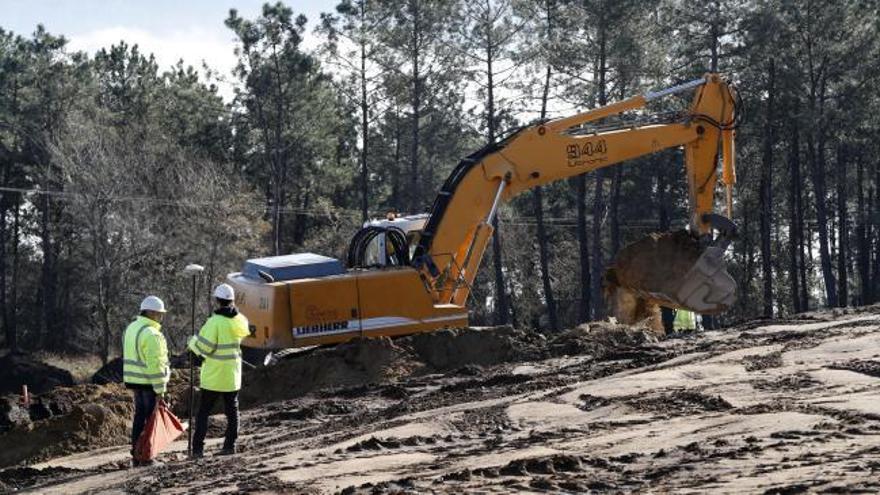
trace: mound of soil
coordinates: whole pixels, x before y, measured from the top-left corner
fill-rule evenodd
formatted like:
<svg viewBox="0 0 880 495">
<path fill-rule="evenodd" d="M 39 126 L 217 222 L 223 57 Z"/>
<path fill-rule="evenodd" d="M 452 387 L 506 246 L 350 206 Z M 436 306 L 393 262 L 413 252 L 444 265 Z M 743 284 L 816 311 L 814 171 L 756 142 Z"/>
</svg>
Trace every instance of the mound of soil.
<svg viewBox="0 0 880 495">
<path fill-rule="evenodd" d="M 26 462 L 38 461 L 62 455 L 103 447 L 124 444 L 128 441 L 128 428 L 133 409 L 130 394 L 120 385 L 94 385 L 88 384 L 65 388 L 59 388 L 35 398 L 28 411 L 28 420 L 23 419 L 0 435 L 0 467 Z"/>
<path fill-rule="evenodd" d="M 843 363 L 835 363 L 828 367 L 831 369 L 844 370 L 858 372 L 870 376 L 880 378 L 880 361 L 872 360 L 853 360 Z"/>
<path fill-rule="evenodd" d="M 768 354 L 745 355 L 742 360 L 746 371 L 757 371 L 766 369 L 782 367 L 784 364 L 782 359 L 782 355 L 780 351 L 776 351 Z"/>
<path fill-rule="evenodd" d="M 536 359 L 546 345 L 546 339 L 542 334 L 515 329 L 509 326 L 454 329 L 414 335 L 396 341 L 402 346 L 411 350 L 417 358 L 435 371 L 446 371 L 474 365 L 479 366 L 491 365 L 518 360 Z"/>
<path fill-rule="evenodd" d="M 246 384 L 241 393 L 242 405 L 248 407 L 258 404 L 298 397 L 319 388 L 343 388 L 375 383 L 390 383 L 417 373 L 440 372 L 472 366 L 481 366 L 537 358 L 546 350 L 546 339 L 543 335 L 502 326 L 487 328 L 468 328 L 413 335 L 394 340 L 388 338 L 368 339 L 357 339 L 332 348 L 319 349 L 284 360 L 274 366 L 246 371 L 244 380 Z"/>
<path fill-rule="evenodd" d="M 0 397 L 0 433 L 7 431 L 15 427 L 28 425 L 31 421 L 28 409 L 22 405 L 21 397 L 12 395 Z"/>
<path fill-rule="evenodd" d="M 551 354 L 555 356 L 589 354 L 600 360 L 623 359 L 639 357 L 651 348 L 658 340 L 655 333 L 647 327 L 642 327 L 616 324 L 608 322 L 593 322 L 563 332 L 551 340 L 548 347 Z"/>
<path fill-rule="evenodd" d="M 12 353 L 0 358 L 0 395 L 13 394 L 21 394 L 22 385 L 27 385 L 29 392 L 33 394 L 40 394 L 59 386 L 70 386 L 74 384 L 74 379 L 68 371 L 43 363 L 26 354 Z"/>
<path fill-rule="evenodd" d="M 679 416 L 709 412 L 726 411 L 732 409 L 732 405 L 720 396 L 710 396 L 699 392 L 683 389 L 679 389 L 668 392 L 635 396 L 626 401 L 628 405 L 638 410 L 643 411 L 661 412 L 665 414 L 673 414 Z"/>
<path fill-rule="evenodd" d="M 241 403 L 245 407 L 298 397 L 316 389 L 327 387 L 349 387 L 371 383 L 388 382 L 411 374 L 424 365 L 416 360 L 410 352 L 386 337 L 374 339 L 358 339 L 330 348 L 318 349 L 313 352 L 282 361 L 274 366 L 245 371 L 244 385 L 240 394 Z"/>
<path fill-rule="evenodd" d="M 245 384 L 240 395 L 243 407 L 299 397 L 320 388 L 345 389 L 369 384 L 392 383 L 415 374 L 440 373 L 456 370 L 463 371 L 475 369 L 482 375 L 481 367 L 511 362 L 529 361 L 553 356 L 591 354 L 599 360 L 642 359 L 653 352 L 656 336 L 647 328 L 596 322 L 570 330 L 549 338 L 540 333 L 515 329 L 509 326 L 455 329 L 414 335 L 392 340 L 387 338 L 354 340 L 338 346 L 296 355 L 273 366 L 245 372 Z M 187 377 L 172 377 L 171 397 L 176 399 L 174 411 L 185 411 L 186 394 L 174 392 L 174 387 L 183 386 Z"/>
<path fill-rule="evenodd" d="M 123 359 L 120 357 L 110 361 L 99 369 L 92 377 L 91 382 L 95 384 L 122 383 L 123 379 Z"/>
</svg>

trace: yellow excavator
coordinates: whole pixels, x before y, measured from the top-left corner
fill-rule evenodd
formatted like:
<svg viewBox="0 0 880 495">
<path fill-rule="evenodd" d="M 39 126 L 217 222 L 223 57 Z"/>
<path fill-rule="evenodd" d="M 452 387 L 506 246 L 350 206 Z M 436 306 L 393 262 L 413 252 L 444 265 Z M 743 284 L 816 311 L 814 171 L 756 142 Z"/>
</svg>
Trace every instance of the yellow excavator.
<svg viewBox="0 0 880 495">
<path fill-rule="evenodd" d="M 738 98 L 735 89 L 718 74 L 707 74 L 702 78 L 660 91 L 650 92 L 569 117 L 541 122 L 521 129 L 463 159 L 446 179 L 428 215 L 393 216 L 369 223 L 354 236 L 349 249 L 347 268 L 337 259 L 307 253 L 248 260 L 242 271 L 228 275 L 228 282 L 236 288 L 236 304 L 249 319 L 251 335 L 242 343 L 248 347 L 271 350 L 338 343 L 358 337 L 395 336 L 468 326 L 467 301 L 478 269 L 493 232 L 492 223 L 501 204 L 532 188 L 672 148 L 683 147 L 691 215 L 688 235 L 699 245 L 699 255 L 680 270 L 674 280 L 665 280 L 661 290 L 639 281 L 639 274 L 615 277 L 615 290 L 642 305 L 657 304 L 711 315 L 728 309 L 735 301 L 735 283 L 724 267 L 723 253 L 734 231 L 731 221 L 732 187 L 735 181 L 734 144 Z M 623 113 L 641 109 L 654 100 L 685 92 L 694 92 L 689 109 L 678 112 L 632 117 Z M 720 154 L 722 158 L 722 180 L 726 188 L 727 218 L 713 211 Z M 633 305 L 613 305 L 620 321 L 633 320 Z"/>
</svg>

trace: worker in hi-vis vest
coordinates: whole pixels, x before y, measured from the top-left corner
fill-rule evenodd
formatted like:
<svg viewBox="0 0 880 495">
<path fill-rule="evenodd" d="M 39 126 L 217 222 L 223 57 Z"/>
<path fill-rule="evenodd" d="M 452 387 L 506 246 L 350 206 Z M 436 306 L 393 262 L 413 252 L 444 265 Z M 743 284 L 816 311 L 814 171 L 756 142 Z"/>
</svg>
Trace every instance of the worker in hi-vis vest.
<svg viewBox="0 0 880 495">
<path fill-rule="evenodd" d="M 675 331 L 694 331 L 696 328 L 696 319 L 694 313 L 687 310 L 679 309 L 675 311 L 675 317 L 673 325 Z"/>
<path fill-rule="evenodd" d="M 125 329 L 123 341 L 123 380 L 126 387 L 133 390 L 135 408 L 131 436 L 132 451 L 145 426 L 146 421 L 156 406 L 157 398 L 163 399 L 170 376 L 170 368 L 166 340 L 161 331 L 161 324 L 166 312 L 164 302 L 156 296 L 148 296 L 141 303 L 139 316 Z M 134 465 L 147 465 L 153 461 L 133 461 Z"/>
<path fill-rule="evenodd" d="M 202 360 L 200 375 L 200 400 L 193 437 L 192 454 L 194 458 L 204 457 L 204 444 L 210 413 L 216 401 L 222 397 L 227 421 L 224 445 L 219 455 L 230 455 L 236 453 L 235 444 L 238 434 L 239 419 L 238 396 L 242 379 L 242 358 L 240 344 L 242 340 L 249 335 L 249 324 L 247 318 L 238 312 L 234 304 L 235 295 L 232 287 L 225 283 L 217 286 L 213 294 L 218 308 L 202 327 L 198 335 L 194 336 L 189 340 L 188 348 Z"/>
</svg>

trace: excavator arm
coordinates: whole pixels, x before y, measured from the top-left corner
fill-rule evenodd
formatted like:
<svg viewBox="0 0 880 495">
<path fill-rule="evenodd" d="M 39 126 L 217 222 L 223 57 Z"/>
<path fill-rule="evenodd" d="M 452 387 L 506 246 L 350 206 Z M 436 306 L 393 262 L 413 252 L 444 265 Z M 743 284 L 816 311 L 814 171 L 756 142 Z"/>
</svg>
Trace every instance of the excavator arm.
<svg viewBox="0 0 880 495">
<path fill-rule="evenodd" d="M 733 224 L 713 211 L 719 155 L 723 156 L 722 179 L 727 191 L 727 216 L 731 217 L 733 185 L 735 181 L 734 139 L 736 91 L 717 74 L 708 74 L 702 78 L 661 91 L 647 93 L 576 115 L 523 128 L 500 142 L 490 145 L 462 160 L 447 180 L 435 201 L 428 221 L 419 240 L 413 260 L 436 304 L 465 304 L 481 260 L 493 233 L 492 223 L 499 205 L 532 188 L 604 168 L 670 148 L 684 147 L 685 171 L 689 187 L 690 227 L 693 234 L 702 238 L 707 252 L 683 278 L 681 294 L 640 294 L 662 304 L 709 313 L 721 311 L 732 304 L 734 287 L 730 278 L 723 270 L 721 256 L 724 246 L 711 246 L 713 228 L 729 231 Z M 637 121 L 607 124 L 602 121 L 626 112 L 640 109 L 658 98 L 693 90 L 693 98 L 689 110 L 671 115 L 648 117 Z"/>
</svg>

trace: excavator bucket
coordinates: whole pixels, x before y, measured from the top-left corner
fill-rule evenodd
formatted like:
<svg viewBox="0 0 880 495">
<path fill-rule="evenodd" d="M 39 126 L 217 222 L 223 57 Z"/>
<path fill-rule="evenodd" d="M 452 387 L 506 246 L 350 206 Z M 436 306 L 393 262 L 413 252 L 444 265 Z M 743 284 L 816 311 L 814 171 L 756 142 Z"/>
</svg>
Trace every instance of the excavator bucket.
<svg viewBox="0 0 880 495">
<path fill-rule="evenodd" d="M 700 240 L 683 230 L 673 232 L 652 234 L 623 248 L 618 254 L 605 276 L 606 294 L 610 299 L 622 290 L 646 303 L 674 308 L 690 310 L 700 314 L 717 314 L 730 308 L 735 301 L 736 283 L 727 272 L 723 256 L 724 246 L 701 246 Z M 619 319 L 630 320 L 617 314 Z"/>
<path fill-rule="evenodd" d="M 680 306 L 700 314 L 713 314 L 725 311 L 732 306 L 735 301 L 736 283 L 727 271 L 723 256 L 724 249 L 717 247 L 707 247 L 693 266 L 680 282 L 680 286 L 676 294 L 675 302 Z"/>
</svg>

